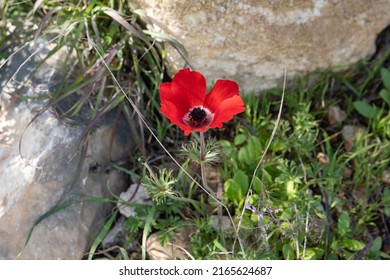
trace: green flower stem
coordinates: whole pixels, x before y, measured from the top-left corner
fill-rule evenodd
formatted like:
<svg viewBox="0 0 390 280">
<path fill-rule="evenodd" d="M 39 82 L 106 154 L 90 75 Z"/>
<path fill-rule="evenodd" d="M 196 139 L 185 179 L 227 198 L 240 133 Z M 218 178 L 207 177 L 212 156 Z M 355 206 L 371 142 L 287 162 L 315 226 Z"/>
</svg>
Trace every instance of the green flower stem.
<svg viewBox="0 0 390 280">
<path fill-rule="evenodd" d="M 205 148 L 204 133 L 202 132 L 200 132 L 200 162 L 201 172 L 202 184 L 205 190 L 206 190 L 212 195 L 215 197 L 215 194 L 213 190 L 209 187 L 207 183 L 205 161 L 205 155 L 206 157 Z"/>
<path fill-rule="evenodd" d="M 157 185 L 158 185 L 160 181 L 159 180 L 157 176 L 154 172 L 153 170 L 146 161 L 147 160 L 141 159 L 140 158 L 141 163 L 148 169 L 149 173 L 153 180 L 156 184 Z"/>
</svg>

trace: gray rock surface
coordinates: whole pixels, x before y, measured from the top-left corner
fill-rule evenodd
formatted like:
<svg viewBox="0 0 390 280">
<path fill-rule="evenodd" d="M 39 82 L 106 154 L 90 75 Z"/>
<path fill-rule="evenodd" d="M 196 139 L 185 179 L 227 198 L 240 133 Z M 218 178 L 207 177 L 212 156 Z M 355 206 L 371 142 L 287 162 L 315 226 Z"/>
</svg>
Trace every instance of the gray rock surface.
<svg viewBox="0 0 390 280">
<path fill-rule="evenodd" d="M 132 6 L 144 10 L 149 27 L 152 31 L 165 33 L 177 40 L 187 49 L 189 61 L 194 68 L 204 74 L 209 82 L 218 79 L 227 78 L 236 80 L 244 91 L 259 90 L 272 87 L 282 82 L 285 68 L 289 77 L 309 73 L 318 69 L 343 66 L 354 63 L 373 54 L 375 50 L 375 41 L 377 34 L 390 24 L 390 0 L 288 0 L 284 1 L 256 0 L 233 0 L 227 1 L 217 0 L 205 1 L 137 0 L 128 0 Z M 178 52 L 167 45 L 167 56 L 170 60 L 173 74 L 185 65 Z"/>
<path fill-rule="evenodd" d="M 110 203 L 96 203 L 88 201 L 88 197 L 112 197 L 112 193 L 118 194 L 128 187 L 127 176 L 110 167 L 110 159 L 117 162 L 128 157 L 132 142 L 124 125 L 120 123 L 115 135 L 111 151 L 110 140 L 113 128 L 111 119 L 100 122 L 83 144 L 78 145 L 85 125 L 71 124 L 57 117 L 54 110 L 50 109 L 38 114 L 39 110 L 46 105 L 47 99 L 26 101 L 13 98 L 17 92 L 22 96 L 35 96 L 48 93 L 56 69 L 48 64 L 32 76 L 29 76 L 34 68 L 39 54 L 48 53 L 45 47 L 29 60 L 25 59 L 41 46 L 31 46 L 18 53 L 5 65 L 0 70 L 1 95 L 0 100 L 0 259 L 81 259 L 85 254 L 110 213 L 114 205 Z M 23 249 L 29 231 L 37 220 L 41 216 L 62 203 L 69 203 L 69 206 L 42 220 L 34 229 L 27 246 Z"/>
<path fill-rule="evenodd" d="M 128 204 L 125 202 L 129 202 L 142 205 L 152 205 L 153 203 L 152 199 L 148 194 L 142 185 L 134 184 L 133 184 L 129 186 L 129 187 L 126 191 L 121 193 L 120 195 L 120 199 L 117 203 L 117 207 L 118 207 L 120 213 L 124 216 L 128 218 L 129 217 L 135 216 L 135 207 Z"/>
</svg>

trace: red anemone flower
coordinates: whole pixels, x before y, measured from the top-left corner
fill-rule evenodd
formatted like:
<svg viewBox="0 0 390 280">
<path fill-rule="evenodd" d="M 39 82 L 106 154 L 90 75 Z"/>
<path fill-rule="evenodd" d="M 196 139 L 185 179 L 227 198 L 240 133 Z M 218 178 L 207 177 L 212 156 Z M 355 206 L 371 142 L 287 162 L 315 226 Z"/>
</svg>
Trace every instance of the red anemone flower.
<svg viewBox="0 0 390 280">
<path fill-rule="evenodd" d="M 173 78 L 172 82 L 166 82 L 161 84 L 159 88 L 160 92 L 161 107 L 160 110 L 170 121 L 184 131 L 186 136 L 193 132 L 198 132 L 205 131 L 210 128 L 222 128 L 224 122 L 231 120 L 235 115 L 245 111 L 244 103 L 239 94 L 239 88 L 236 82 L 228 80 L 217 80 L 214 86 L 209 93 L 206 93 L 206 81 L 204 77 L 201 73 L 186 68 L 179 71 Z"/>
</svg>

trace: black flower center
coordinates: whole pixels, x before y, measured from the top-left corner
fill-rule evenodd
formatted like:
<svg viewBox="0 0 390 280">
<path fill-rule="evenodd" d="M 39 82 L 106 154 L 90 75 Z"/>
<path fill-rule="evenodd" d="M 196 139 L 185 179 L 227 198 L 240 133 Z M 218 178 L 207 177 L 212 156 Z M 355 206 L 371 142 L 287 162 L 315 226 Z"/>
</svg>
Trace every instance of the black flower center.
<svg viewBox="0 0 390 280">
<path fill-rule="evenodd" d="M 205 128 L 211 124 L 214 118 L 214 114 L 210 112 L 207 108 L 199 106 L 189 109 L 189 110 L 187 114 L 183 117 L 183 122 L 188 126 L 193 129 L 198 129 Z"/>
<path fill-rule="evenodd" d="M 207 114 L 205 110 L 202 108 L 200 107 L 196 107 L 192 109 L 189 114 L 189 118 L 191 122 L 195 122 L 202 123 L 205 118 Z"/>
</svg>

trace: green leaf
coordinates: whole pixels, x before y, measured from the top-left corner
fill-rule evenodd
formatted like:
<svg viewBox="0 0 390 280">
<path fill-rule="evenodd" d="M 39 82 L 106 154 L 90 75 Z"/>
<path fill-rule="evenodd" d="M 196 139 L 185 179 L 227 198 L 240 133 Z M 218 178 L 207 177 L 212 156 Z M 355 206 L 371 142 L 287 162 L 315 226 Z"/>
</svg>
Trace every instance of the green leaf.
<svg viewBox="0 0 390 280">
<path fill-rule="evenodd" d="M 345 211 L 343 211 L 340 215 L 337 226 L 337 232 L 340 237 L 343 237 L 347 235 L 347 234 L 350 230 L 350 218 L 347 212 Z"/>
<path fill-rule="evenodd" d="M 249 204 L 252 205 L 257 205 L 258 201 L 259 200 L 258 195 L 254 194 L 250 196 L 249 200 Z"/>
<path fill-rule="evenodd" d="M 343 241 L 343 246 L 344 244 L 345 248 L 351 251 L 358 251 L 362 250 L 365 246 L 365 243 L 362 242 L 357 240 L 347 240 Z"/>
<path fill-rule="evenodd" d="M 123 260 L 129 260 L 129 257 L 127 252 L 126 249 L 122 248 L 124 247 L 119 247 L 120 255 L 121 255 Z"/>
<path fill-rule="evenodd" d="M 383 68 L 381 70 L 381 75 L 383 83 L 386 89 L 390 90 L 390 71 L 388 70 L 389 69 Z"/>
<path fill-rule="evenodd" d="M 248 138 L 246 134 L 238 134 L 234 139 L 234 145 L 238 146 L 244 143 Z"/>
<path fill-rule="evenodd" d="M 377 115 L 377 111 L 374 107 L 367 103 L 362 101 L 356 101 L 352 103 L 354 107 L 358 112 L 360 114 L 368 119 L 373 118 Z"/>
<path fill-rule="evenodd" d="M 294 260 L 295 256 L 295 252 L 293 247 L 289 244 L 284 244 L 282 250 L 284 259 L 287 260 Z"/>
<path fill-rule="evenodd" d="M 226 154 L 232 157 L 235 152 L 235 150 L 230 141 L 222 140 L 221 140 L 218 142 L 221 147 Z"/>
<path fill-rule="evenodd" d="M 379 94 L 382 99 L 389 105 L 390 105 L 390 89 L 382 89 Z"/>
<path fill-rule="evenodd" d="M 315 251 L 316 259 L 321 259 L 324 255 L 325 252 L 324 249 L 316 247 L 315 248 L 311 248 L 311 249 L 314 253 Z"/>
<path fill-rule="evenodd" d="M 348 260 L 353 260 L 354 258 L 356 253 L 348 250 L 344 250 L 343 253 L 343 259 Z"/>
<path fill-rule="evenodd" d="M 252 188 L 254 192 L 254 193 L 259 194 L 261 194 L 262 188 L 262 183 L 260 179 L 256 176 L 255 176 L 253 180 L 253 183 Z"/>
<path fill-rule="evenodd" d="M 375 239 L 374 240 L 370 249 L 371 252 L 379 252 L 381 250 L 382 244 L 382 239 L 380 236 Z"/>
<path fill-rule="evenodd" d="M 224 185 L 224 190 L 227 197 L 232 201 L 238 203 L 242 200 L 242 197 L 240 185 L 235 181 L 232 179 L 230 179 L 226 181 Z"/>
<path fill-rule="evenodd" d="M 249 179 L 247 175 L 241 170 L 237 170 L 233 178 L 236 183 L 240 186 L 241 193 L 244 197 L 245 196 L 248 190 L 249 186 Z"/>
<path fill-rule="evenodd" d="M 253 158 L 255 159 L 260 158 L 261 155 L 260 155 L 262 148 L 261 142 L 260 142 L 259 138 L 252 136 L 248 142 L 248 145 L 249 151 L 252 157 Z"/>
<path fill-rule="evenodd" d="M 293 198 L 296 197 L 297 193 L 297 190 L 294 180 L 288 180 L 286 184 L 286 191 L 289 198 Z"/>
<path fill-rule="evenodd" d="M 357 96 L 360 96 L 360 92 L 348 81 L 347 82 L 346 78 L 342 78 L 342 83 L 351 91 Z"/>
<path fill-rule="evenodd" d="M 238 157 L 239 162 L 249 166 L 256 164 L 261 155 L 261 144 L 260 140 L 256 137 L 251 136 L 248 141 L 248 143 L 239 150 Z"/>
<path fill-rule="evenodd" d="M 216 248 L 220 250 L 220 252 L 227 252 L 226 248 L 224 248 L 224 246 L 219 242 L 217 242 L 219 241 L 215 239 L 213 242 L 213 244 L 215 247 Z"/>
<path fill-rule="evenodd" d="M 390 255 L 384 252 L 380 252 L 379 256 L 383 259 L 390 259 Z"/>
<path fill-rule="evenodd" d="M 308 248 L 305 253 L 305 256 L 302 257 L 303 260 L 313 260 L 317 259 L 316 254 L 317 253 L 313 250 L 309 248 Z"/>
<path fill-rule="evenodd" d="M 262 171 L 262 180 L 265 184 L 269 184 L 270 185 L 274 183 L 274 177 L 264 168 Z"/>
</svg>

